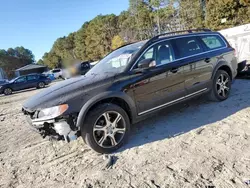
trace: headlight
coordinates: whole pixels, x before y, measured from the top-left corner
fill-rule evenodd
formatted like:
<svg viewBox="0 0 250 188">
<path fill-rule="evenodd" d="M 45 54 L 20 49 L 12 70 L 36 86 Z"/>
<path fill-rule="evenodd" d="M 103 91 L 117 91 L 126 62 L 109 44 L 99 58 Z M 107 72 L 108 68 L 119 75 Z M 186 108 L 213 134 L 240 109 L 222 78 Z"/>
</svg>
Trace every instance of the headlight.
<svg viewBox="0 0 250 188">
<path fill-rule="evenodd" d="M 46 108 L 41 110 L 38 115 L 39 118 L 46 119 L 52 119 L 61 115 L 68 109 L 68 105 L 66 104 L 61 104 L 63 105 L 55 106 L 50 108 Z"/>
</svg>

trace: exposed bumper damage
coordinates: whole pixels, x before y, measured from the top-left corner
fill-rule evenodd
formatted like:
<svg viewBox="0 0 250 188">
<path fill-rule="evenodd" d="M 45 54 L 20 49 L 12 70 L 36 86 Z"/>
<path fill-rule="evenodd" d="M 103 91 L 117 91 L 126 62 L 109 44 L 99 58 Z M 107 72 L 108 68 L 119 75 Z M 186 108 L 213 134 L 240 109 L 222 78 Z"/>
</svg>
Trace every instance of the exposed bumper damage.
<svg viewBox="0 0 250 188">
<path fill-rule="evenodd" d="M 26 116 L 26 118 L 32 130 L 40 134 L 43 138 L 48 137 L 51 139 L 58 140 L 64 140 L 68 142 L 74 140 L 76 140 L 79 135 L 79 128 L 76 127 L 76 120 L 77 116 L 67 116 L 58 118 L 50 119 L 36 118 L 36 112 L 29 112 L 24 109 L 22 109 L 23 112 Z"/>
</svg>

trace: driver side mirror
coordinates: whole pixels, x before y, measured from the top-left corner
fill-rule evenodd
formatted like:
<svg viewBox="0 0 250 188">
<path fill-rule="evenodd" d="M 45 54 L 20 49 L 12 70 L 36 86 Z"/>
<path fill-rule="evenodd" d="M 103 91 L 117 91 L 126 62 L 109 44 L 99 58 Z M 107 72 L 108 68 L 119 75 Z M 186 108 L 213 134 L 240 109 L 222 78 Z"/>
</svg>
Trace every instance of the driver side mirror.
<svg viewBox="0 0 250 188">
<path fill-rule="evenodd" d="M 152 58 L 148 58 L 150 59 L 145 59 L 140 61 L 138 64 L 138 68 L 141 69 L 147 69 L 153 67 L 157 66 L 156 65 L 156 61 Z"/>
</svg>

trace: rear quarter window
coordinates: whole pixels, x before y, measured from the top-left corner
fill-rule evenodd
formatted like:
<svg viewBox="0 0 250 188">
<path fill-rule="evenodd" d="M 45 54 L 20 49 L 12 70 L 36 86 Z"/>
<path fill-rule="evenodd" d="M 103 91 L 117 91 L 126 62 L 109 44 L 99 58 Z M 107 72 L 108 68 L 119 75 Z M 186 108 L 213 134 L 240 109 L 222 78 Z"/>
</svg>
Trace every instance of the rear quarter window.
<svg viewBox="0 0 250 188">
<path fill-rule="evenodd" d="M 216 35 L 208 35 L 206 36 L 201 36 L 201 38 L 208 50 L 212 50 L 220 48 L 226 47 L 226 44 L 225 43 L 220 36 Z"/>
</svg>

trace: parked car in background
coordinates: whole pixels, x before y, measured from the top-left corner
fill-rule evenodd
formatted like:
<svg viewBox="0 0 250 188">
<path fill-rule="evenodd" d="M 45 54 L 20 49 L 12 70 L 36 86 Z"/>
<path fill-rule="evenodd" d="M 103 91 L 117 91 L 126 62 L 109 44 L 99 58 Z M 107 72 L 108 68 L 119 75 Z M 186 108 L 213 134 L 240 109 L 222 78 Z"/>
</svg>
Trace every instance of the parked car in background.
<svg viewBox="0 0 250 188">
<path fill-rule="evenodd" d="M 9 82 L 1 84 L 0 87 L 0 94 L 10 95 L 13 91 L 17 91 L 26 89 L 31 88 L 43 88 L 51 82 L 51 80 L 46 76 L 39 74 L 28 74 L 30 75 L 21 76 L 11 80 Z"/>
<path fill-rule="evenodd" d="M 63 139 L 67 141 L 76 139 L 77 135 L 81 135 L 84 141 L 94 150 L 100 153 L 110 153 L 121 147 L 124 142 L 128 139 L 131 124 L 138 122 L 146 118 L 164 108 L 203 94 L 207 94 L 212 101 L 222 101 L 228 99 L 231 89 L 231 84 L 237 73 L 237 60 L 234 54 L 234 50 L 220 33 L 205 29 L 203 30 L 192 30 L 168 33 L 156 36 L 147 41 L 143 41 L 127 45 L 117 49 L 105 57 L 89 71 L 83 76 L 67 80 L 42 91 L 25 102 L 22 109 L 24 114 L 28 115 L 30 122 L 40 133 L 43 137 L 50 136 L 54 138 Z"/>
<path fill-rule="evenodd" d="M 238 26 L 222 30 L 219 31 L 227 40 L 231 46 L 235 49 L 235 54 L 238 61 L 238 67 L 237 72 L 238 70 L 238 76 L 243 76 L 247 74 L 249 74 L 248 67 L 249 69 L 250 59 L 250 24 L 246 24 L 244 25 Z"/>
<path fill-rule="evenodd" d="M 76 63 L 72 65 L 65 69 L 63 69 L 62 78 L 65 79 L 69 79 L 69 78 L 81 75 L 84 75 L 90 70 L 91 66 L 89 62 L 87 61 L 84 62 Z"/>
<path fill-rule="evenodd" d="M 56 79 L 54 76 L 54 74 L 50 73 L 50 72 L 51 71 L 45 72 L 41 74 L 47 77 L 52 81 Z"/>
<path fill-rule="evenodd" d="M 63 78 L 63 73 L 62 69 L 56 68 L 58 69 L 54 69 L 50 71 L 51 73 L 52 74 L 53 74 L 56 79 Z"/>
<path fill-rule="evenodd" d="M 240 63 L 246 61 L 247 64 L 250 64 L 250 24 L 246 24 L 244 25 L 238 26 L 222 30 L 218 31 L 219 32 L 225 37 L 231 46 L 235 49 L 235 53 L 238 61 Z"/>
</svg>

